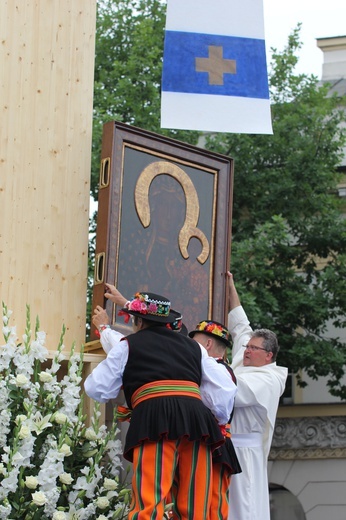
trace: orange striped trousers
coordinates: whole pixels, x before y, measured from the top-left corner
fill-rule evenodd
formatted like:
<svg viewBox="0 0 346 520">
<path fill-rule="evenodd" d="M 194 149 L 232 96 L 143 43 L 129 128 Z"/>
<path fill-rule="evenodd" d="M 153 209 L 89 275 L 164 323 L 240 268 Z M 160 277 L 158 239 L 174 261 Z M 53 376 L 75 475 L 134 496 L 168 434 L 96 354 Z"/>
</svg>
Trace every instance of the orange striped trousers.
<svg viewBox="0 0 346 520">
<path fill-rule="evenodd" d="M 157 442 L 146 441 L 134 449 L 133 456 L 132 503 L 127 520 L 162 520 L 166 503 L 170 502 L 171 490 L 175 477 L 179 483 L 176 492 L 173 514 L 174 520 L 209 520 L 212 489 L 211 483 L 212 469 L 211 449 L 202 441 L 193 442 L 183 438 L 176 440 L 169 440 L 163 439 Z"/>
<path fill-rule="evenodd" d="M 212 496 L 210 512 L 210 520 L 228 520 L 229 502 L 229 487 L 231 480 L 231 474 L 229 469 L 224 464 L 218 463 L 213 463 L 212 488 Z"/>
<path fill-rule="evenodd" d="M 212 495 L 209 514 L 209 520 L 228 520 L 229 504 L 229 488 L 232 476 L 228 467 L 223 464 L 213 462 L 212 467 L 212 478 L 211 483 Z M 173 485 L 171 499 L 170 501 L 174 502 L 179 481 L 175 480 Z M 173 515 L 168 518 L 173 518 Z"/>
</svg>

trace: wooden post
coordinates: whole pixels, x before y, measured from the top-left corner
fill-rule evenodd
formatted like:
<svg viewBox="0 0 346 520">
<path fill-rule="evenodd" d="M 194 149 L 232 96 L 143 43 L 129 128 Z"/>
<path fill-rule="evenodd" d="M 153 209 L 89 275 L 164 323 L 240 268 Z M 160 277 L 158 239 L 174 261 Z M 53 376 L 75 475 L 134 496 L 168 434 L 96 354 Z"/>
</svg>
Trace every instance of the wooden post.
<svg viewBox="0 0 346 520">
<path fill-rule="evenodd" d="M 0 95 L 1 107 L 0 144 L 0 297 L 13 312 L 13 320 L 19 332 L 24 329 L 26 304 L 30 305 L 33 317 L 39 316 L 42 329 L 47 332 L 47 348 L 56 350 L 62 323 L 66 326 L 65 344 L 68 349 L 75 340 L 77 348 L 85 341 L 89 198 L 92 124 L 93 80 L 95 45 L 96 0 L 16 0 L 2 0 L 0 4 L 0 27 L 1 41 L 0 52 L 1 74 Z"/>
</svg>

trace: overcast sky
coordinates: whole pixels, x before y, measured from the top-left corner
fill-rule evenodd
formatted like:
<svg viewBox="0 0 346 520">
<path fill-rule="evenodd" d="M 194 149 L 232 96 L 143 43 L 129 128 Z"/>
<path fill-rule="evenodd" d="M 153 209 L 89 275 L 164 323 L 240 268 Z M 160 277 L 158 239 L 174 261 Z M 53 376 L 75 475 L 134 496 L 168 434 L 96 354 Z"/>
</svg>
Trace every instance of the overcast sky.
<svg viewBox="0 0 346 520">
<path fill-rule="evenodd" d="M 279 51 L 283 50 L 288 40 L 289 35 L 300 21 L 302 24 L 300 35 L 303 46 L 299 54 L 299 64 L 297 68 L 298 73 L 314 74 L 320 78 L 322 73 L 323 53 L 317 46 L 316 39 L 321 38 L 339 36 L 346 36 L 346 0 L 288 0 L 284 2 L 280 0 L 264 0 L 264 11 L 265 33 L 267 53 L 269 62 L 270 51 L 270 47 L 275 47 Z"/>
</svg>

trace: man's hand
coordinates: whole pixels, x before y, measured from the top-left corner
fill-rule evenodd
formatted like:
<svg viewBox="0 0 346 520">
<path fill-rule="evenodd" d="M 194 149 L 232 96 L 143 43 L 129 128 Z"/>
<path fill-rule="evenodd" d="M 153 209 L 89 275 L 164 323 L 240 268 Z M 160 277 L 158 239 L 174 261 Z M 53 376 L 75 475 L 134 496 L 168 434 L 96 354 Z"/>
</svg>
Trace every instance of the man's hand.
<svg viewBox="0 0 346 520">
<path fill-rule="evenodd" d="M 109 319 L 106 311 L 101 306 L 97 306 L 94 311 L 94 314 L 92 318 L 92 322 L 95 327 L 98 328 L 102 325 L 108 325 L 109 323 Z"/>
<path fill-rule="evenodd" d="M 105 283 L 106 290 L 105 295 L 105 297 L 117 305 L 124 307 L 127 300 L 116 288 L 115 286 L 108 283 Z"/>
<path fill-rule="evenodd" d="M 227 271 L 228 287 L 229 298 L 229 302 L 230 310 L 231 310 L 241 305 L 239 297 L 237 291 L 235 287 L 232 273 L 229 271 Z"/>
</svg>

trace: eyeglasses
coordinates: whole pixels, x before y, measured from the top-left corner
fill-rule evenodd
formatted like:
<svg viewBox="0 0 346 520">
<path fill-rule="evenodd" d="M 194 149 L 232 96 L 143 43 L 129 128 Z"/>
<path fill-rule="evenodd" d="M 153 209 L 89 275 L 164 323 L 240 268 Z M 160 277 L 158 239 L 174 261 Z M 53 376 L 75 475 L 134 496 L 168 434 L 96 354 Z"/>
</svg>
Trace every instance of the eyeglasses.
<svg viewBox="0 0 346 520">
<path fill-rule="evenodd" d="M 243 345 L 244 348 L 251 351 L 252 352 L 258 351 L 260 350 L 270 352 L 267 349 L 260 347 L 252 345 L 246 344 L 248 345 Z"/>
</svg>

